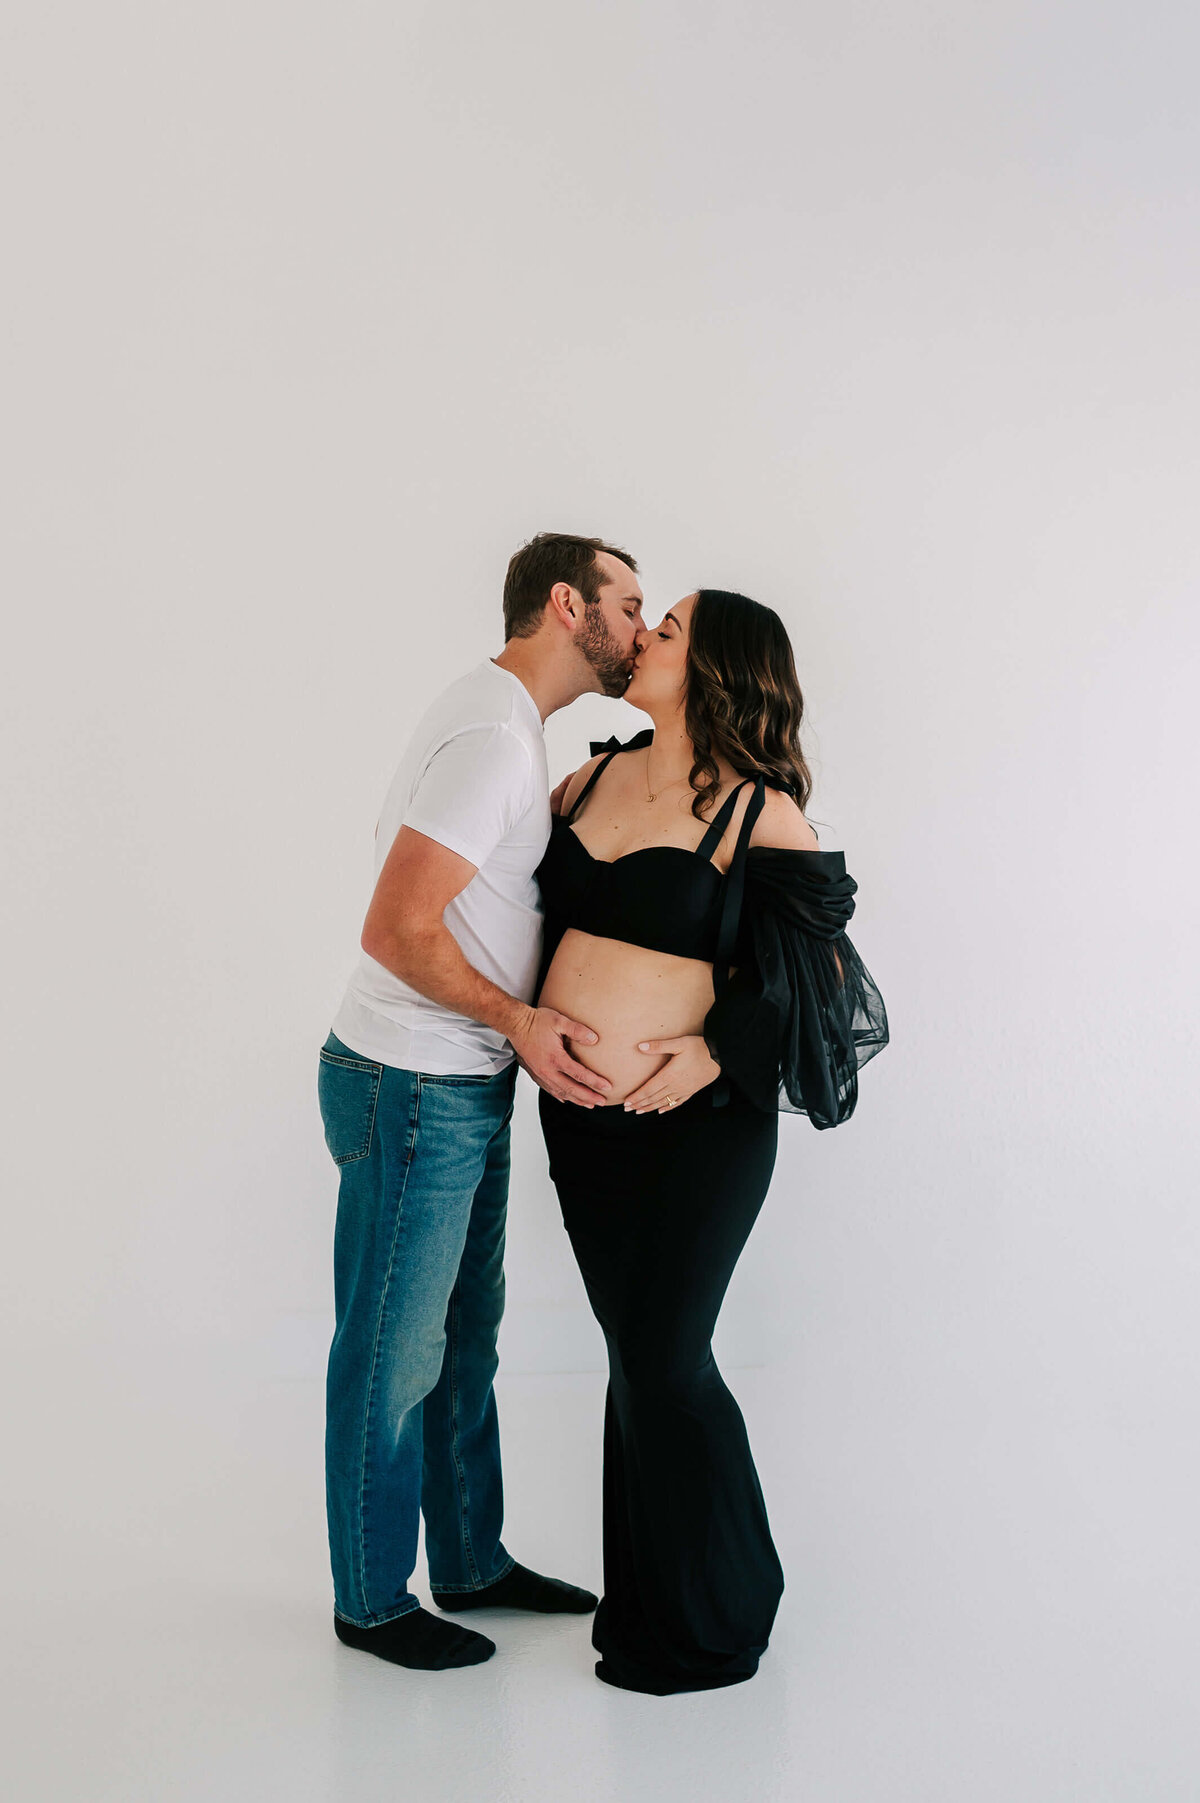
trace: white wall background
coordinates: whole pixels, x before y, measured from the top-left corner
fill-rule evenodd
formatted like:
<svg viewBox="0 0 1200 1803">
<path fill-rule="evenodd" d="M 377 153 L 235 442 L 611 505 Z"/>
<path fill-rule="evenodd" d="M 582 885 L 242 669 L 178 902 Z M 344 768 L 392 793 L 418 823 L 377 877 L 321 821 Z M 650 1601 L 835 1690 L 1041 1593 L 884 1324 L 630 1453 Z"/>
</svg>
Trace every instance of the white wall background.
<svg viewBox="0 0 1200 1803">
<path fill-rule="evenodd" d="M 726 1304 L 720 1356 L 787 1370 L 796 1408 L 780 1434 L 825 1424 L 897 1494 L 937 1470 L 939 1506 L 994 1507 L 1046 1597 L 1083 1521 L 1129 1577 L 1127 1601 L 1168 1667 L 1194 1635 L 1196 1478 L 1195 789 L 1187 782 L 1197 655 L 1200 256 L 1195 16 L 1171 4 L 740 4 L 211 4 L 10 5 L 4 27 L 6 659 L 6 1334 L 34 1384 L 28 1460 L 63 1457 L 63 1416 L 103 1419 L 112 1372 L 232 1362 L 247 1378 L 314 1375 L 328 1334 L 334 1181 L 315 1108 L 316 1055 L 358 946 L 378 805 L 416 714 L 467 663 L 501 650 L 500 580 L 510 551 L 545 527 L 607 534 L 640 557 L 651 620 L 697 583 L 743 588 L 787 620 L 807 701 L 822 843 L 842 846 L 861 890 L 853 937 L 888 1000 L 894 1043 L 864 1074 L 858 1115 L 834 1134 L 784 1118 L 775 1186 Z M 505 1369 L 598 1369 L 602 1351 L 557 1219 L 528 1078 L 518 1080 Z M 590 696 L 547 723 L 553 778 L 586 756 L 588 738 L 646 723 L 631 707 Z M 1147 1730 L 1171 1686 L 1129 1703 Z"/>
</svg>

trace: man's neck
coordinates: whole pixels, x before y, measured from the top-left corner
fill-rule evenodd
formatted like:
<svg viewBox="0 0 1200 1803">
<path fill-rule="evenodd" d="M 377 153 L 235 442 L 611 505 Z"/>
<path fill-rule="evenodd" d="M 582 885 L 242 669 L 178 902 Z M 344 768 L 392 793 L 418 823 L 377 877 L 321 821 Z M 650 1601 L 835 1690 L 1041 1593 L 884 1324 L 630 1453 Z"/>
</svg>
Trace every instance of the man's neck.
<svg viewBox="0 0 1200 1803">
<path fill-rule="evenodd" d="M 534 647 L 535 641 L 507 641 L 502 653 L 489 660 L 516 677 L 528 691 L 537 707 L 543 724 L 549 715 L 568 705 L 581 694 L 596 691 L 580 686 L 577 673 L 557 668 L 553 657 Z"/>
</svg>

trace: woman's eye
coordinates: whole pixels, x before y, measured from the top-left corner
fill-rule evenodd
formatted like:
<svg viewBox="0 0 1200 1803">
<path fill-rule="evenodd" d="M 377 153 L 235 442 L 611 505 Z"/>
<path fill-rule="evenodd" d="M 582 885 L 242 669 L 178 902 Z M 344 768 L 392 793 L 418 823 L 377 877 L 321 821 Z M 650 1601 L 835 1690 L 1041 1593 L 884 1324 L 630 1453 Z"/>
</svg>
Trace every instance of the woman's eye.
<svg viewBox="0 0 1200 1803">
<path fill-rule="evenodd" d="M 660 631 L 656 635 L 661 639 L 665 639 L 670 636 L 664 632 Z"/>
</svg>

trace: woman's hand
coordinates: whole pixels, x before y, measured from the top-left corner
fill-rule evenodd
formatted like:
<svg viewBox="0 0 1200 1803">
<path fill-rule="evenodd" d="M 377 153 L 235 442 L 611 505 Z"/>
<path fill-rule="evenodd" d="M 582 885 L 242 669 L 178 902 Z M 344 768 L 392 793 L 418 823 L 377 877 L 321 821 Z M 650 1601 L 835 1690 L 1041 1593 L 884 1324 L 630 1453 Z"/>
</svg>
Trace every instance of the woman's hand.
<svg viewBox="0 0 1200 1803">
<path fill-rule="evenodd" d="M 652 1109 L 660 1113 L 670 1111 L 715 1080 L 720 1075 L 720 1067 L 710 1055 L 703 1035 L 687 1035 L 639 1042 L 638 1051 L 670 1054 L 666 1063 L 625 1099 L 624 1110 L 641 1113 Z M 668 1096 L 675 1098 L 672 1104 L 667 1103 Z"/>
</svg>

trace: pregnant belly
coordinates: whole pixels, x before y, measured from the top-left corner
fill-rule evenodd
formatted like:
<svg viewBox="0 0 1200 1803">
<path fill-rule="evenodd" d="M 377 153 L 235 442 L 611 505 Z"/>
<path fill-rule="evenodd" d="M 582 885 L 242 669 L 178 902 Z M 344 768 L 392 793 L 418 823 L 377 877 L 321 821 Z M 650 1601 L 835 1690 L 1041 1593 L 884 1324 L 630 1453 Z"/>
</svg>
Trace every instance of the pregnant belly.
<svg viewBox="0 0 1200 1803">
<path fill-rule="evenodd" d="M 598 1041 L 586 1045 L 568 1037 L 564 1043 L 579 1062 L 610 1079 L 613 1087 L 604 1095 L 603 1104 L 617 1105 L 669 1061 L 669 1054 L 638 1052 L 638 1041 L 699 1033 L 714 998 L 711 964 L 702 960 L 677 956 L 570 928 L 562 935 L 536 1001 L 540 1005 L 554 1008 L 596 1031 Z"/>
</svg>

